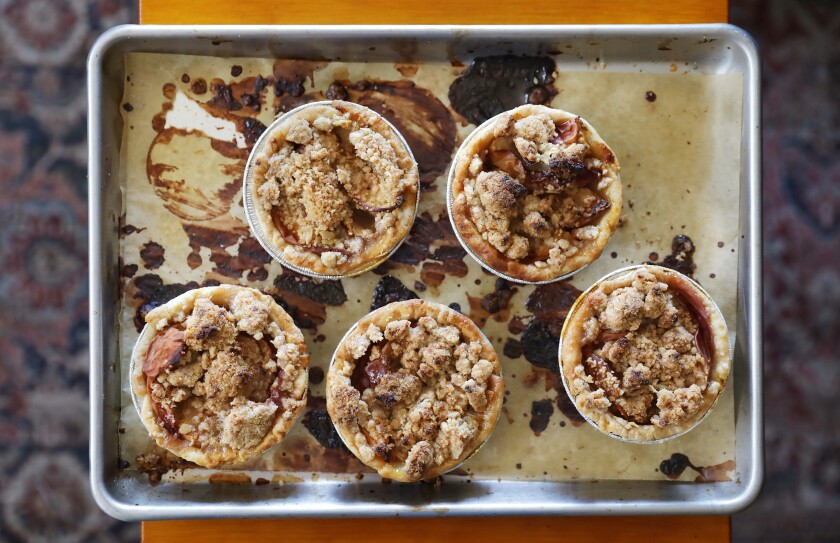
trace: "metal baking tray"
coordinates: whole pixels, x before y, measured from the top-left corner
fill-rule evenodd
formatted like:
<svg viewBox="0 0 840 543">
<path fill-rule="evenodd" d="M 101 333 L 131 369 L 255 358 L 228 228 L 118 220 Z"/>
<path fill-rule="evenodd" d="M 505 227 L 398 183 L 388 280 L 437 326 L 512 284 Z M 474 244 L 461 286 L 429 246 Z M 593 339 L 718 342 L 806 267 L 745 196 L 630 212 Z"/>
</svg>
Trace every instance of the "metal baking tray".
<svg viewBox="0 0 840 543">
<path fill-rule="evenodd" d="M 96 502 L 107 514 L 126 520 L 225 517 L 311 517 L 566 514 L 729 514 L 747 506 L 756 498 L 763 481 L 762 376 L 762 318 L 760 129 L 759 62 L 755 43 L 743 30 L 724 24 L 699 25 L 623 26 L 389 26 L 121 26 L 104 33 L 92 48 L 88 62 L 89 96 L 90 349 L 91 353 L 90 391 L 91 485 Z M 655 481 L 531 482 L 498 480 L 436 486 L 426 485 L 383 484 L 372 480 L 351 483 L 328 480 L 279 487 L 189 484 L 151 486 L 144 478 L 119 470 L 118 433 L 120 386 L 117 329 L 119 305 L 119 220 L 122 204 L 119 181 L 122 122 L 118 111 L 124 83 L 124 53 L 139 52 L 279 58 L 341 58 L 345 60 L 378 61 L 404 60 L 397 51 L 411 50 L 413 60 L 440 60 L 498 54 L 542 54 L 572 44 L 579 55 L 570 64 L 583 70 L 600 59 L 610 58 L 609 70 L 666 73 L 673 62 L 690 63 L 697 73 L 743 73 L 743 110 L 740 184 L 740 232 L 738 270 L 738 324 L 733 365 L 738 475 L 733 481 L 710 484 L 691 484 Z"/>
</svg>

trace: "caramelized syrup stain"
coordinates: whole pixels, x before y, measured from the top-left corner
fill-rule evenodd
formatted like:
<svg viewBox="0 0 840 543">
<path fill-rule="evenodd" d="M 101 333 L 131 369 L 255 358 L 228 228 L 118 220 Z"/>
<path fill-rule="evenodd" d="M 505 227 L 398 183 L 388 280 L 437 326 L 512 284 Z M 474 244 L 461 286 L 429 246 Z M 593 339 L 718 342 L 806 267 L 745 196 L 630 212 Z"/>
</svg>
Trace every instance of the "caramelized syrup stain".
<svg viewBox="0 0 840 543">
<path fill-rule="evenodd" d="M 138 233 L 146 230 L 146 228 L 139 228 L 133 225 L 129 224 L 125 224 L 120 230 L 120 236 L 123 237 L 130 235 L 134 233 Z"/>
<path fill-rule="evenodd" d="M 139 333 L 145 324 L 145 315 L 151 310 L 167 302 L 173 298 L 189 290 L 200 287 L 197 282 L 163 284 L 161 277 L 155 274 L 145 274 L 132 279 L 126 288 L 128 304 L 135 308 L 134 324 Z"/>
<path fill-rule="evenodd" d="M 465 277 L 468 273 L 468 269 L 465 263 L 461 260 L 446 260 L 442 262 L 424 262 L 420 274 L 421 279 L 427 286 L 435 288 L 440 286 L 448 274 L 457 277 Z"/>
<path fill-rule="evenodd" d="M 529 426 L 536 436 L 540 436 L 542 432 L 546 430 L 551 417 L 554 412 L 554 408 L 550 399 L 544 399 L 531 402 L 532 403 Z"/>
<path fill-rule="evenodd" d="M 200 78 L 192 82 L 190 89 L 194 95 L 204 95 L 207 91 L 207 84 L 205 80 Z"/>
<path fill-rule="evenodd" d="M 386 263 L 391 264 L 404 264 L 412 266 L 430 258 L 442 261 L 454 261 L 459 254 L 462 260 L 465 254 L 457 240 L 447 216 L 442 216 L 435 220 L 428 212 L 418 215 L 407 239 L 394 253 Z M 434 245 L 435 249 L 433 257 L 431 249 Z"/>
<path fill-rule="evenodd" d="M 463 75 L 453 81 L 449 89 L 449 98 L 453 108 L 470 122 L 477 125 L 498 114 L 526 103 L 549 104 L 558 91 L 554 86 L 555 73 L 557 69 L 554 60 L 549 57 L 538 57 L 505 55 L 499 56 L 478 57 L 474 60 Z"/>
<path fill-rule="evenodd" d="M 150 270 L 156 269 L 161 267 L 165 260 L 164 254 L 165 250 L 162 245 L 154 241 L 151 241 L 144 244 L 140 250 L 140 256 L 144 264 L 144 267 Z"/>
<path fill-rule="evenodd" d="M 507 357 L 513 359 L 520 358 L 523 354 L 523 349 L 520 341 L 514 338 L 507 338 L 503 348 L 503 354 Z"/>
<path fill-rule="evenodd" d="M 660 265 L 677 271 L 693 278 L 693 274 L 696 269 L 696 265 L 694 261 L 695 244 L 690 237 L 684 234 L 679 234 L 672 239 L 671 248 L 671 253 L 665 256 Z M 654 264 L 652 257 L 650 261 L 644 263 L 648 264 Z"/>
<path fill-rule="evenodd" d="M 679 453 L 674 453 L 669 458 L 664 460 L 660 463 L 659 470 L 670 479 L 676 479 L 680 477 L 687 467 L 699 473 L 694 482 L 720 482 L 731 481 L 729 474 L 737 467 L 732 459 L 719 464 L 705 467 L 701 466 L 695 466 L 685 454 Z"/>
<path fill-rule="evenodd" d="M 310 410 L 302 417 L 302 424 L 317 441 L 320 445 L 329 449 L 338 449 L 350 454 L 346 447 L 339 436 L 330 418 L 326 408 L 326 401 L 324 398 L 315 396 L 310 394 L 307 403 Z"/>
<path fill-rule="evenodd" d="M 134 276 L 138 270 L 138 265 L 134 264 L 129 264 L 131 265 L 126 265 L 122 266 L 121 270 L 121 274 L 123 277 L 130 278 Z"/>
<path fill-rule="evenodd" d="M 538 285 L 526 300 L 525 307 L 536 319 L 548 324 L 552 333 L 559 338 L 562 327 L 569 310 L 582 292 L 567 281 L 562 281 L 542 285 Z"/>
<path fill-rule="evenodd" d="M 374 289 L 370 310 L 374 310 L 394 302 L 420 298 L 415 292 L 409 289 L 398 279 L 391 275 L 384 275 L 378 282 Z"/>
<path fill-rule="evenodd" d="M 315 329 L 326 321 L 326 306 L 340 306 L 348 300 L 340 280 L 316 280 L 286 271 L 283 275 L 277 276 L 274 281 L 274 288 L 271 293 L 276 301 L 287 311 L 299 327 L 309 329 Z"/>
<path fill-rule="evenodd" d="M 409 78 L 413 77 L 417 73 L 419 69 L 419 65 L 415 64 L 400 63 L 396 63 L 394 66 L 397 71 L 404 77 Z"/>
</svg>

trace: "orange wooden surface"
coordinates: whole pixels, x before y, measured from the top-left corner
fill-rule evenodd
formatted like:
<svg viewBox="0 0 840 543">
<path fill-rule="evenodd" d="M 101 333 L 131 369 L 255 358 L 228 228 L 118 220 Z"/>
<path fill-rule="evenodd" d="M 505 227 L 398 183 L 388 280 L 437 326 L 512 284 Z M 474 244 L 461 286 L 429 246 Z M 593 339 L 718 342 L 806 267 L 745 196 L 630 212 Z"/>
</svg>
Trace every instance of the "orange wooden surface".
<svg viewBox="0 0 840 543">
<path fill-rule="evenodd" d="M 639 0 L 632 2 L 620 0 L 589 0 L 585 2 L 514 0 L 491 2 L 484 0 L 423 0 L 406 3 L 394 0 L 140 0 L 140 21 L 145 24 L 531 24 L 681 23 L 724 22 L 728 20 L 728 0 Z M 204 543 L 227 542 L 318 541 L 413 543 L 449 539 L 462 543 L 470 541 L 490 543 L 526 540 L 532 543 L 564 541 L 585 543 L 607 541 L 649 543 L 679 541 L 730 542 L 730 519 L 725 517 L 479 517 L 475 518 L 369 519 L 270 519 L 144 522 L 142 529 L 144 543 L 200 541 Z"/>
<path fill-rule="evenodd" d="M 677 23 L 726 22 L 728 17 L 728 4 L 726 0 L 597 0 L 575 1 L 551 0 L 546 1 L 522 0 L 487 1 L 483 0 L 421 0 L 415 1 L 381 0 L 140 0 L 141 22 L 145 24 L 381 24 L 540 24 Z"/>
<path fill-rule="evenodd" d="M 195 521 L 163 521 L 143 523 L 143 542 L 151 543 L 198 541 L 202 543 L 241 542 L 267 543 L 271 542 L 366 543 L 380 542 L 401 543 L 444 541 L 491 543 L 510 543 L 520 541 L 531 543 L 554 542 L 594 543 L 607 542 L 722 542 L 730 540 L 730 519 L 726 517 L 681 517 L 498 517 L 456 518 L 332 519 L 298 519 L 272 520 L 266 519 Z"/>
</svg>

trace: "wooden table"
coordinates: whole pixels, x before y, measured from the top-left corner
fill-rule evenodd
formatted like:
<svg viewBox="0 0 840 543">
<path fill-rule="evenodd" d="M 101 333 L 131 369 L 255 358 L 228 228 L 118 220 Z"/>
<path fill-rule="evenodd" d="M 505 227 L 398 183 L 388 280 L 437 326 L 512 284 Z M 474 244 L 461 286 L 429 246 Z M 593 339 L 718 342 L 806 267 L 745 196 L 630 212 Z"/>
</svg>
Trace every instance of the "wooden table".
<svg viewBox="0 0 840 543">
<path fill-rule="evenodd" d="M 417 3 L 388 0 L 140 0 L 140 19 L 143 24 L 383 24 L 632 24 L 724 22 L 728 20 L 728 0 L 637 0 L 633 2 L 614 0 L 559 1 L 507 0 L 500 2 L 481 0 L 423 0 Z M 315 541 L 374 542 L 404 543 L 447 539 L 460 542 L 475 541 L 489 543 L 527 540 L 531 543 L 547 541 L 591 542 L 610 541 L 644 542 L 677 541 L 729 542 L 730 538 L 730 518 L 725 517 L 480 517 L 475 518 L 365 519 L 317 519 L 178 521 L 144 522 L 142 528 L 143 541 L 147 543 L 200 541 L 204 543 L 225 542 Z"/>
</svg>

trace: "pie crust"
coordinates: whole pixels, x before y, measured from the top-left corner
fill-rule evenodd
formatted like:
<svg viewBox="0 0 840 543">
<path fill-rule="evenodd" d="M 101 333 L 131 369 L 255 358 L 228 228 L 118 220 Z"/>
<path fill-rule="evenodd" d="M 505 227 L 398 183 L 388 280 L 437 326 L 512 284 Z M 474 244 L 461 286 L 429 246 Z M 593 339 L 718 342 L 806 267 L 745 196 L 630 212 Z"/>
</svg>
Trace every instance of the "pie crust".
<svg viewBox="0 0 840 543">
<path fill-rule="evenodd" d="M 676 437 L 692 429 L 709 411 L 722 393 L 730 372 L 731 363 L 727 327 L 718 307 L 699 285 L 681 273 L 659 266 L 645 265 L 620 270 L 602 279 L 580 296 L 572 308 L 562 330 L 559 353 L 561 370 L 565 387 L 580 413 L 595 426 L 607 434 L 627 441 L 650 442 Z"/>
<path fill-rule="evenodd" d="M 382 477 L 405 482 L 434 478 L 458 466 L 476 451 L 492 432 L 498 418 L 503 399 L 504 384 L 500 363 L 492 346 L 471 319 L 443 305 L 417 299 L 387 305 L 367 315 L 352 328 L 338 346 L 327 376 L 327 409 L 344 443 L 365 464 L 378 471 Z"/>
<path fill-rule="evenodd" d="M 150 311 L 145 318 L 147 323 L 136 344 L 132 357 L 131 386 L 142 421 L 156 443 L 180 457 L 209 469 L 223 463 L 240 462 L 257 455 L 281 441 L 306 404 L 309 357 L 303 336 L 290 317 L 272 298 L 254 289 L 230 285 L 222 285 L 191 290 Z"/>
<path fill-rule="evenodd" d="M 258 144 L 251 158 L 250 210 L 263 234 L 257 238 L 274 248 L 273 255 L 301 271 L 328 276 L 355 275 L 373 267 L 388 257 L 407 235 L 413 224 L 418 200 L 419 176 L 417 165 L 405 142 L 392 126 L 369 108 L 349 102 L 334 101 L 310 104 L 289 112 L 270 126 Z"/>
<path fill-rule="evenodd" d="M 449 181 L 450 216 L 455 230 L 471 254 L 485 266 L 507 278 L 523 282 L 545 282 L 567 277 L 599 257 L 618 224 L 622 202 L 622 189 L 617 158 L 587 121 L 571 113 L 538 105 L 523 105 L 489 120 L 469 136 L 456 155 Z"/>
</svg>

